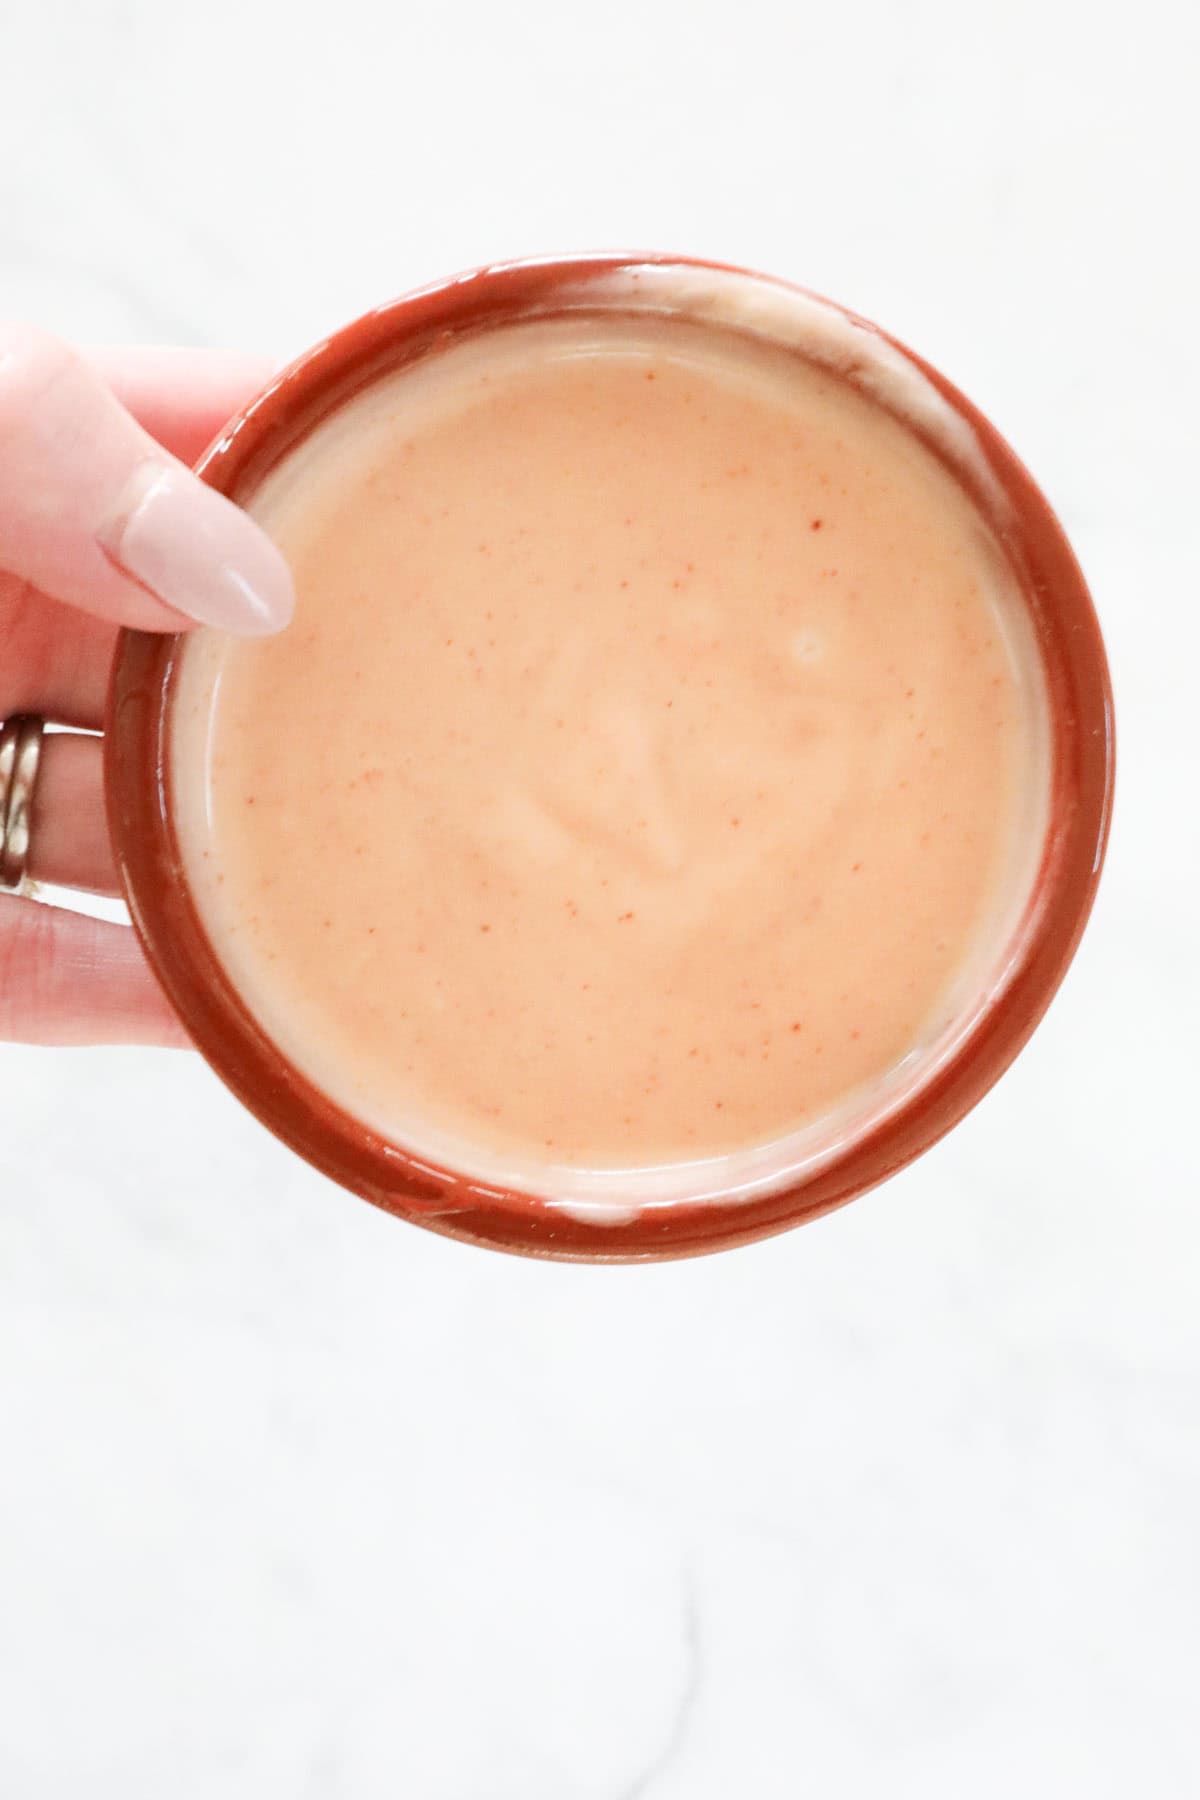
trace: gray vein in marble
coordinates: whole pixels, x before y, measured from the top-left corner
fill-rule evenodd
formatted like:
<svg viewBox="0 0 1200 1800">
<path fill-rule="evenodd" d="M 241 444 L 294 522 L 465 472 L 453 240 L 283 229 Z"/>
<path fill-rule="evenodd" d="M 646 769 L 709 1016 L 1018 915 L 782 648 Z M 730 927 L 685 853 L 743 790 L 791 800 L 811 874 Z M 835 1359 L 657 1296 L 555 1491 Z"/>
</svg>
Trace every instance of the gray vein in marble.
<svg viewBox="0 0 1200 1800">
<path fill-rule="evenodd" d="M 43 245 L 26 244 L 11 247 L 7 257 L 8 270 L 27 268 L 40 278 L 51 273 L 90 295 L 105 291 L 129 313 L 131 332 L 147 341 L 189 346 L 204 342 L 193 320 L 174 307 L 161 293 L 151 292 L 148 279 L 128 279 L 116 266 L 100 267 L 94 249 L 76 257 Z"/>
<path fill-rule="evenodd" d="M 666 1735 L 661 1745 L 649 1762 L 620 1793 L 616 1800 L 644 1800 L 677 1759 L 687 1739 L 702 1685 L 703 1663 L 698 1601 L 698 1581 L 694 1569 L 687 1567 L 683 1575 L 683 1679 Z"/>
<path fill-rule="evenodd" d="M 318 1748 L 308 1769 L 302 1792 L 303 1800 L 331 1800 L 340 1790 L 345 1764 L 344 1752 L 338 1740 L 332 1736 Z"/>
</svg>

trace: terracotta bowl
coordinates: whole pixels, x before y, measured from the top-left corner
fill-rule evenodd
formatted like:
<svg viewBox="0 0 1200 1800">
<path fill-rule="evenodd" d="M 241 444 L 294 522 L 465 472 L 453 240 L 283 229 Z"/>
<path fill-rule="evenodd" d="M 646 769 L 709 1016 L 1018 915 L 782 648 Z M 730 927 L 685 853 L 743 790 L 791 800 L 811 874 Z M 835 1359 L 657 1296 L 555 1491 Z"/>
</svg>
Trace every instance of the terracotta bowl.
<svg viewBox="0 0 1200 1800">
<path fill-rule="evenodd" d="M 683 258 L 611 256 L 488 267 L 381 307 L 331 337 L 289 367 L 231 422 L 197 466 L 204 480 L 235 500 L 246 498 L 265 474 L 332 410 L 375 380 L 467 333 L 521 318 L 588 312 L 710 308 L 713 293 L 738 295 L 749 329 L 773 339 L 792 308 L 830 323 L 842 374 L 855 378 L 854 343 L 884 351 L 894 367 L 925 378 L 973 439 L 974 457 L 954 470 L 997 535 L 1026 599 L 1042 659 L 1049 704 L 1052 761 L 1050 813 L 1040 867 L 997 983 L 983 998 L 953 1050 L 910 1095 L 771 1191 L 662 1206 L 609 1222 L 572 1215 L 543 1197 L 494 1188 L 382 1138 L 338 1108 L 293 1067 L 256 1024 L 220 964 L 189 895 L 173 825 L 169 744 L 180 639 L 124 633 L 113 670 L 107 737 L 107 796 L 111 829 L 132 918 L 151 963 L 195 1044 L 230 1088 L 269 1129 L 322 1172 L 391 1213 L 463 1240 L 546 1257 L 609 1260 L 665 1258 L 715 1250 L 788 1228 L 850 1200 L 907 1164 L 961 1119 L 1003 1073 L 1039 1021 L 1071 960 L 1091 907 L 1106 843 L 1114 760 L 1111 694 L 1103 644 L 1083 576 L 1054 514 L 1020 462 L 986 419 L 938 373 L 872 325 L 810 294 L 742 271 Z M 910 417 L 908 422 L 952 466 L 952 453 Z"/>
</svg>

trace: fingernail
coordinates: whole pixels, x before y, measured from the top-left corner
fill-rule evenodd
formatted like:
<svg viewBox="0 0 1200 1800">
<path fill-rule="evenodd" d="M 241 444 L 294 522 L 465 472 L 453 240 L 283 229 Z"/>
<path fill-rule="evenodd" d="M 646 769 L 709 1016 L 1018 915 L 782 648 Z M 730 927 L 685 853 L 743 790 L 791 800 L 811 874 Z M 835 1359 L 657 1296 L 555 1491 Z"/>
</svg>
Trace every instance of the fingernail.
<svg viewBox="0 0 1200 1800">
<path fill-rule="evenodd" d="M 273 542 L 248 515 L 182 466 L 147 462 L 134 472 L 111 521 L 99 534 L 99 543 L 114 563 L 171 608 L 200 623 L 242 636 L 268 635 L 287 625 L 294 610 L 293 584 L 285 560 Z"/>
</svg>

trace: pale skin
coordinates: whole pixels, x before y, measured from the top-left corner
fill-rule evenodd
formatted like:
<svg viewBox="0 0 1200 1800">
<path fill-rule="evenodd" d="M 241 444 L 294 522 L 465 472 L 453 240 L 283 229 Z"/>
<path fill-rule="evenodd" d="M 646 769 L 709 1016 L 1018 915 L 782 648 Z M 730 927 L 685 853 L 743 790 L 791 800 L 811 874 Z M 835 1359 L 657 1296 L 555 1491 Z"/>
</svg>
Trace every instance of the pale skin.
<svg viewBox="0 0 1200 1800">
<path fill-rule="evenodd" d="M 0 720 L 28 712 L 70 730 L 45 737 L 36 796 L 28 873 L 33 880 L 110 896 L 120 891 L 104 817 L 102 739 L 106 688 L 119 627 L 178 632 L 199 618 L 232 631 L 259 635 L 286 625 L 292 603 L 290 576 L 276 550 L 246 516 L 204 487 L 188 468 L 224 422 L 270 378 L 270 362 L 221 352 L 119 349 L 76 352 L 40 333 L 0 324 Z M 23 897 L 0 893 L 0 1040 L 45 1044 L 132 1043 L 181 1046 L 187 1041 L 140 952 L 132 930 Z"/>
</svg>

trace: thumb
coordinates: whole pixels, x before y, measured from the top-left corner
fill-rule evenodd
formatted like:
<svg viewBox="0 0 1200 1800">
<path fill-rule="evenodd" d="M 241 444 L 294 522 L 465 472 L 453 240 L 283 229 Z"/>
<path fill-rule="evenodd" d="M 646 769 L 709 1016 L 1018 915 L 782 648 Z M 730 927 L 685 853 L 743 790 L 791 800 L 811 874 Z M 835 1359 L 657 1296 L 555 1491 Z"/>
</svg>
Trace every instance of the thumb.
<svg viewBox="0 0 1200 1800">
<path fill-rule="evenodd" d="M 192 620 L 244 635 L 265 635 L 286 625 L 293 609 L 292 580 L 279 550 L 247 515 L 169 455 L 127 413 L 96 373 L 71 348 L 33 329 L 0 324 L 0 567 L 46 594 L 124 625 L 171 631 Z"/>
</svg>

